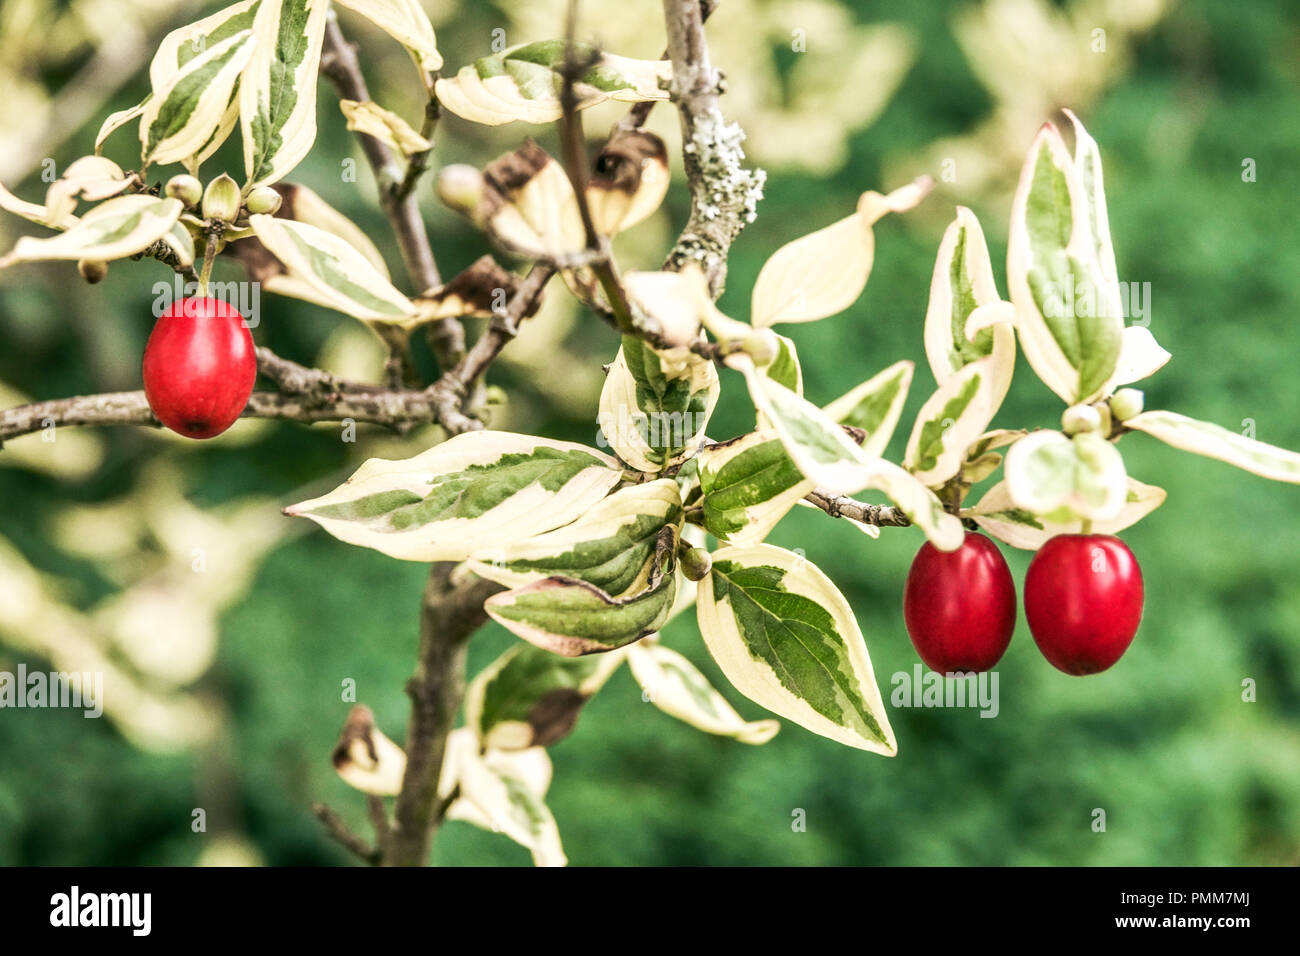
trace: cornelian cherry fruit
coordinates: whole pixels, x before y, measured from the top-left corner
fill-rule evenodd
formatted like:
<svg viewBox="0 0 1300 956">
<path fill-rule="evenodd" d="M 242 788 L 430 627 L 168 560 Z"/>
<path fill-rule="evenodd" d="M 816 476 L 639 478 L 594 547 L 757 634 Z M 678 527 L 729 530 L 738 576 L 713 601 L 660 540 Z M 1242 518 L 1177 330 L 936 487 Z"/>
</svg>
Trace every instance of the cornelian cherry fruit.
<svg viewBox="0 0 1300 956">
<path fill-rule="evenodd" d="M 145 392 L 151 410 L 166 427 L 188 438 L 205 439 L 221 434 L 240 416 L 250 397 L 256 377 L 257 365 L 253 340 L 240 312 L 226 303 L 212 298 L 188 298 L 175 303 L 159 318 L 145 348 L 142 369 Z"/>
<path fill-rule="evenodd" d="M 1079 676 L 1097 673 L 1110 668 L 1128 649 L 1138 629 L 1143 611 L 1144 589 L 1140 566 L 1128 547 L 1114 535 L 1068 534 L 1051 537 L 1035 554 L 1026 573 L 1024 592 L 1025 612 L 1034 641 L 1049 662 L 1064 673 Z"/>
<path fill-rule="evenodd" d="M 917 554 L 907 577 L 904 595 L 904 618 L 914 646 L 925 664 L 940 674 L 982 672 L 994 666 L 1005 652 L 1014 631 L 1016 615 L 1016 590 L 1007 564 L 996 545 L 982 534 L 967 531 L 963 545 L 953 552 L 943 552 L 927 542 Z"/>
</svg>

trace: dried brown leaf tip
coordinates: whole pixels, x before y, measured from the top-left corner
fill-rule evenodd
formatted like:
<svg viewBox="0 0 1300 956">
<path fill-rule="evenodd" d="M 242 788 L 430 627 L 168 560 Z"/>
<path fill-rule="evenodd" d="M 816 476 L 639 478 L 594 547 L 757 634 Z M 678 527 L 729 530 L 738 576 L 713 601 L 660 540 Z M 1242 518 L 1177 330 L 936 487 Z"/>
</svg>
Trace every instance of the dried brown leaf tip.
<svg viewBox="0 0 1300 956">
<path fill-rule="evenodd" d="M 470 316 L 489 317 L 503 312 L 515 293 L 519 282 L 518 277 L 498 264 L 492 256 L 484 255 L 450 281 L 429 293 L 414 300 L 423 319 L 429 320 L 450 317 Z"/>
<path fill-rule="evenodd" d="M 406 764 L 405 753 L 376 727 L 372 710 L 365 705 L 356 705 L 350 711 L 331 756 L 334 768 L 346 783 L 364 792 L 376 795 L 393 795 L 400 791 Z"/>
<path fill-rule="evenodd" d="M 593 174 L 587 187 L 587 196 L 596 230 L 605 235 L 614 235 L 647 218 L 661 203 L 669 184 L 669 170 L 666 146 L 657 135 L 640 130 L 617 133 L 599 153 L 593 165 Z"/>
</svg>

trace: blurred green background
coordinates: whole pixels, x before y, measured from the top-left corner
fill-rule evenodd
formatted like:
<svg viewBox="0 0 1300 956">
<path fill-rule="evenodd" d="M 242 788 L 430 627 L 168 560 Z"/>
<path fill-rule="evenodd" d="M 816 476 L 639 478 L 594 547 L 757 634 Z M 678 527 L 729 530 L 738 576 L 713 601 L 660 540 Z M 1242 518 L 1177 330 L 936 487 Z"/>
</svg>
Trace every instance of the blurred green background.
<svg viewBox="0 0 1300 956">
<path fill-rule="evenodd" d="M 1001 291 L 1010 186 L 1033 131 L 1058 106 L 1074 106 L 1101 145 L 1120 278 L 1151 284 L 1150 328 L 1175 359 L 1146 384 L 1148 407 L 1166 407 L 1300 449 L 1300 219 L 1300 10 L 1292 3 L 861 3 L 724 1 L 710 33 L 732 88 L 726 107 L 750 127 L 754 160 L 771 171 L 759 218 L 736 243 L 724 310 L 743 318 L 757 270 L 778 245 L 848 214 L 862 190 L 892 188 L 925 171 L 943 180 L 919 211 L 880 224 L 875 270 L 863 299 L 837 318 L 786 330 L 801 348 L 809 398 L 824 403 L 900 357 L 918 361 L 917 380 L 891 453 L 900 456 L 912 417 L 932 387 L 920 336 L 934 254 L 955 203 L 973 207 L 988 234 Z M 1000 711 L 892 709 L 900 754 L 891 760 L 848 749 L 789 725 L 763 748 L 708 737 L 650 707 L 623 668 L 556 747 L 549 801 L 573 864 L 1293 864 L 1300 859 L 1300 492 L 1134 435 L 1121 443 L 1131 475 L 1168 490 L 1167 503 L 1124 536 L 1143 564 L 1148 590 L 1144 624 L 1129 654 L 1108 673 L 1080 680 L 1057 673 L 1038 654 L 1022 622 L 1000 669 Z M 0 711 L 0 864 L 347 864 L 309 812 L 322 799 L 364 831 L 363 799 L 336 778 L 327 758 L 348 709 L 339 688 L 350 677 L 386 732 L 401 741 L 424 567 L 347 546 L 279 516 L 278 506 L 330 488 L 367 454 L 414 454 L 430 436 L 340 443 L 337 428 L 243 422 L 215 442 L 189 445 L 143 428 L 25 438 L 0 453 L 0 670 L 101 659 L 120 670 L 123 690 L 103 721 L 64 710 Z M 0 18 L 6 186 L 39 201 L 42 158 L 64 165 L 91 150 L 99 119 L 143 95 L 149 42 L 217 5 L 125 1 L 114 25 L 74 3 L 7 0 Z M 161 264 L 124 262 L 99 287 L 80 284 L 70 263 L 13 268 L 0 276 L 0 379 L 10 401 L 135 387 Z M 501 426 L 591 443 L 599 372 L 618 344 L 603 322 L 573 312 L 560 288 L 492 375 L 512 396 Z M 887 699 L 890 675 L 917 663 L 901 621 L 901 587 L 920 532 L 888 530 L 876 541 L 810 510 L 796 509 L 771 540 L 803 549 L 837 581 L 856 611 Z M 375 348 L 349 318 L 268 295 L 256 338 L 291 357 L 352 371 L 374 365 Z M 363 225 L 399 269 L 360 156 L 323 84 L 317 150 L 294 175 Z M 562 3 L 427 3 L 451 68 L 489 52 L 494 28 L 513 42 L 560 34 Z M 626 55 L 656 57 L 664 42 L 657 1 L 586 2 L 586 30 Z M 415 117 L 417 89 L 401 51 L 345 13 L 380 102 Z M 530 134 L 554 149 L 554 130 L 516 125 L 487 131 L 450 118 L 439 129 L 438 162 L 486 161 Z M 444 864 L 528 864 L 528 853 L 502 837 L 454 822 L 440 833 L 434 859 Z M 653 266 L 687 213 L 680 183 L 657 218 L 619 241 L 625 264 Z M 997 425 L 1054 426 L 1061 406 L 1023 363 Z M 423 199 L 444 276 L 487 251 L 482 238 L 432 202 Z M 687 614 L 663 638 L 698 664 L 748 718 L 763 714 L 725 685 Z M 753 424 L 739 376 L 728 373 L 710 437 L 727 438 Z M 471 646 L 473 673 L 514 639 L 493 624 Z M 239 167 L 237 142 L 204 166 L 204 178 Z M 131 163 L 132 131 L 119 132 L 107 153 Z M 127 69 L 101 52 L 143 41 Z M 61 90 L 102 90 L 91 111 Z M 1030 555 L 1004 548 L 1018 582 Z M 363 167 L 355 185 L 339 175 L 346 157 Z M 111 73 L 113 82 L 87 83 L 86 63 Z M 27 228 L 6 215 L 4 247 Z M 588 132 L 603 130 L 616 111 L 589 118 Z M 1106 810 L 1107 832 L 1092 831 L 1094 808 Z M 192 832 L 194 808 L 206 811 L 206 833 Z M 1242 702 L 1244 679 L 1257 683 L 1257 701 Z"/>
</svg>

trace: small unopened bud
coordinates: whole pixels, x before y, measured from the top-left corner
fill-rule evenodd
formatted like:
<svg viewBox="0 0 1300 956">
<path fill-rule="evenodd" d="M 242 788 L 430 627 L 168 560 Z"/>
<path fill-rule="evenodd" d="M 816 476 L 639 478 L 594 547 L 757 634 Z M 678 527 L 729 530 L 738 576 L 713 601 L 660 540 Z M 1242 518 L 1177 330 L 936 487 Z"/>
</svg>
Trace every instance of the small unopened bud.
<svg viewBox="0 0 1300 956">
<path fill-rule="evenodd" d="M 259 186 L 249 192 L 244 204 L 250 214 L 274 214 L 280 207 L 282 203 L 282 198 L 279 192 L 270 186 Z"/>
<path fill-rule="evenodd" d="M 1068 435 L 1075 435 L 1086 432 L 1094 432 L 1100 430 L 1102 423 L 1101 413 L 1095 408 L 1089 405 L 1076 405 L 1070 407 L 1063 413 L 1061 422 L 1063 431 Z"/>
<path fill-rule="evenodd" d="M 756 366 L 761 367 L 771 364 L 777 357 L 780 351 L 780 343 L 775 332 L 769 329 L 756 329 L 746 335 L 742 341 L 741 346 L 744 352 L 749 355 Z"/>
<path fill-rule="evenodd" d="M 164 188 L 165 194 L 169 197 L 178 199 L 184 203 L 186 207 L 192 208 L 198 206 L 203 196 L 203 188 L 201 183 L 196 177 L 186 174 L 180 174 L 169 179 Z"/>
<path fill-rule="evenodd" d="M 205 219 L 233 222 L 239 214 L 241 203 L 240 189 L 235 180 L 228 175 L 223 173 L 208 184 L 202 200 L 202 214 Z"/>
<path fill-rule="evenodd" d="M 1140 390 L 1132 388 L 1124 388 L 1119 390 L 1110 398 L 1109 403 L 1112 414 L 1116 420 L 1122 422 L 1135 417 L 1143 411 L 1144 405 L 1144 393 Z"/>
<path fill-rule="evenodd" d="M 468 164 L 453 164 L 442 169 L 437 178 L 435 186 L 436 195 L 448 208 L 474 219 L 483 197 L 484 188 L 483 177 L 478 169 Z"/>
<path fill-rule="evenodd" d="M 82 278 L 89 284 L 95 284 L 103 280 L 108 272 L 108 263 L 102 260 L 84 259 L 77 262 L 78 270 Z"/>
<path fill-rule="evenodd" d="M 700 581 L 711 572 L 711 556 L 702 549 L 692 547 L 684 550 L 680 554 L 679 558 L 682 570 L 687 579 L 691 581 Z"/>
</svg>

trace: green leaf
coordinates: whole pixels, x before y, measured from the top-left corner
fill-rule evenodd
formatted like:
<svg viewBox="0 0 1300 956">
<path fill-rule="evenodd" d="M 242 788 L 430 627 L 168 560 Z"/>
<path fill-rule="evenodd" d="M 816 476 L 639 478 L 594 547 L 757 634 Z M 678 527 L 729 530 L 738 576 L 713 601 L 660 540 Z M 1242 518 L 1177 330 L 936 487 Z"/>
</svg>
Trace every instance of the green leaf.
<svg viewBox="0 0 1300 956">
<path fill-rule="evenodd" d="M 741 548 L 727 547 L 715 552 L 711 574 L 700 583 L 697 601 L 700 630 L 717 664 L 737 689 L 756 703 L 820 735 L 860 749 L 893 756 L 897 749 L 863 639 L 846 600 L 820 570 L 799 556 L 767 544 Z"/>
<path fill-rule="evenodd" d="M 372 548 L 396 558 L 421 561 L 461 561 L 482 550 L 497 547 L 568 524 L 597 504 L 620 480 L 622 472 L 611 458 L 584 446 L 498 431 L 481 431 L 462 434 L 407 460 L 370 459 L 345 484 L 329 494 L 285 508 L 287 515 L 309 517 L 342 541 Z"/>
<path fill-rule="evenodd" d="M 1154 410 L 1142 413 L 1123 423 L 1128 428 L 1146 433 L 1175 448 L 1222 461 L 1257 475 L 1274 480 L 1300 484 L 1300 454 L 1246 436 L 1214 424 L 1193 419 L 1174 412 Z"/>
<path fill-rule="evenodd" d="M 565 63 L 565 43 L 561 39 L 523 44 L 481 59 L 460 69 L 453 77 L 438 79 L 435 91 L 442 105 L 462 118 L 489 125 L 500 125 L 518 120 L 539 124 L 551 123 L 562 117 L 560 72 Z M 575 44 L 575 56 L 591 65 L 579 75 L 574 87 L 580 110 L 611 99 L 626 102 L 635 102 L 668 99 L 666 84 L 671 77 L 671 64 L 667 61 L 636 60 L 603 53 L 586 44 Z"/>
<path fill-rule="evenodd" d="M 1101 260 L 1094 223 L 1099 195 L 1090 200 L 1083 171 L 1069 155 L 1056 128 L 1046 123 L 1032 145 L 1014 201 L 1008 251 L 1008 282 L 1022 348 L 1038 376 L 1069 405 L 1098 398 L 1117 367 L 1122 343 L 1123 323 L 1118 283 L 1112 273 L 1114 263 Z M 1094 189 L 1100 190 L 1100 165 L 1089 172 Z"/>
<path fill-rule="evenodd" d="M 677 483 L 672 479 L 662 479 L 621 489 L 600 502 L 571 524 L 535 537 L 522 537 L 501 546 L 476 551 L 468 566 L 479 575 L 509 587 L 518 587 L 556 576 L 582 580 L 616 596 L 644 586 L 656 562 L 661 536 L 667 526 L 679 534 L 682 521 L 682 508 Z"/>
<path fill-rule="evenodd" d="M 240 83 L 240 115 L 248 189 L 283 179 L 306 155 L 315 141 L 317 78 L 329 0 L 263 0 L 254 17 L 255 50 Z"/>
<path fill-rule="evenodd" d="M 465 704 L 466 723 L 474 729 L 483 749 L 513 750 L 550 746 L 567 736 L 573 729 L 583 707 L 622 662 L 622 656 L 618 653 L 568 659 L 529 644 L 517 644 L 476 677 L 467 689 Z"/>
<path fill-rule="evenodd" d="M 775 720 L 745 721 L 697 668 L 684 656 L 652 639 L 648 639 L 629 646 L 626 653 L 633 676 L 643 689 L 643 698 L 665 712 L 705 732 L 733 738 L 743 743 L 758 744 L 767 743 L 779 730 L 779 722 Z"/>
<path fill-rule="evenodd" d="M 716 369 L 711 362 L 689 353 L 681 357 L 660 352 L 635 337 L 627 336 L 608 372 L 601 394 L 598 419 L 604 439 L 621 459 L 640 471 L 656 475 L 688 456 L 700 443 L 720 392 Z"/>
<path fill-rule="evenodd" d="M 777 333 L 776 337 L 779 344 L 778 354 L 774 361 L 762 369 L 763 373 L 786 388 L 802 396 L 803 392 L 803 375 L 796 348 L 792 340 Z"/>
</svg>

